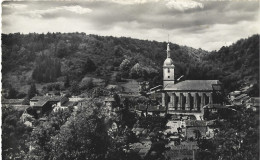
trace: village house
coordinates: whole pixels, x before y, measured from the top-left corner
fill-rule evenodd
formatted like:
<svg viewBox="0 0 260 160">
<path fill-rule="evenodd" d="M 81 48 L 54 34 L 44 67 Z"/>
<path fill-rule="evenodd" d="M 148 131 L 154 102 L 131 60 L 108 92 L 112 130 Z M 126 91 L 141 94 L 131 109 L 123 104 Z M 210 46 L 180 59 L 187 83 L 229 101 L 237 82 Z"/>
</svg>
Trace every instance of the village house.
<svg viewBox="0 0 260 160">
<path fill-rule="evenodd" d="M 139 88 L 139 92 L 141 92 L 148 91 L 150 87 L 149 84 L 149 82 L 140 80 L 138 80 Z"/>
<path fill-rule="evenodd" d="M 166 108 L 159 105 L 155 106 L 148 106 L 147 111 L 147 115 L 155 116 L 159 116 L 164 117 L 166 113 Z"/>
<path fill-rule="evenodd" d="M 107 110 L 108 115 L 110 115 L 114 113 L 116 111 L 115 100 L 113 97 L 106 97 L 104 101 L 105 101 L 105 105 Z"/>
<path fill-rule="evenodd" d="M 221 110 L 226 110 L 230 108 L 225 105 L 219 104 L 209 104 L 207 105 L 206 105 L 203 107 L 204 111 L 207 110 L 212 113 L 216 113 Z"/>
<path fill-rule="evenodd" d="M 69 97 L 69 101 L 76 102 L 82 101 L 86 99 L 87 98 L 83 98 L 78 96 L 71 96 L 73 97 Z"/>
<path fill-rule="evenodd" d="M 186 126 L 185 135 L 187 138 L 191 138 L 196 139 L 202 137 L 206 137 L 207 128 L 206 123 L 206 121 L 192 120 L 186 120 L 185 122 Z"/>
<path fill-rule="evenodd" d="M 229 101 L 232 102 L 233 102 L 235 98 L 241 94 L 241 91 L 232 91 L 234 92 L 230 92 L 228 95 Z"/>
<path fill-rule="evenodd" d="M 68 100 L 69 99 L 64 96 L 36 96 L 31 99 L 30 100 L 30 106 L 35 110 L 36 110 L 37 115 L 40 117 L 45 114 L 47 114 L 51 112 L 55 107 L 61 107 L 62 105 L 63 104 L 68 101 Z"/>
<path fill-rule="evenodd" d="M 259 111 L 260 103 L 260 98 L 258 97 L 252 97 L 247 101 L 246 106 L 246 108 L 250 109 L 248 108 L 250 108 L 254 111 Z"/>
<path fill-rule="evenodd" d="M 138 106 L 136 106 L 135 111 L 140 117 L 146 117 L 147 115 L 147 105 L 145 104 L 138 104 Z"/>
<path fill-rule="evenodd" d="M 60 106 L 58 105 L 54 106 L 53 111 L 56 112 L 59 110 L 64 110 L 70 108 L 68 107 L 72 107 L 73 110 L 74 108 L 78 103 L 79 102 L 70 101 L 68 101 L 64 103 Z"/>
<path fill-rule="evenodd" d="M 238 96 L 234 98 L 234 99 L 232 103 L 232 104 L 237 105 L 241 105 L 248 101 L 250 98 L 247 94 L 242 94 Z"/>
<path fill-rule="evenodd" d="M 142 104 L 138 104 L 135 109 L 135 112 L 141 117 L 153 116 L 160 117 L 165 117 L 166 111 L 165 107 L 163 107 L 159 105 L 152 105 Z"/>
</svg>

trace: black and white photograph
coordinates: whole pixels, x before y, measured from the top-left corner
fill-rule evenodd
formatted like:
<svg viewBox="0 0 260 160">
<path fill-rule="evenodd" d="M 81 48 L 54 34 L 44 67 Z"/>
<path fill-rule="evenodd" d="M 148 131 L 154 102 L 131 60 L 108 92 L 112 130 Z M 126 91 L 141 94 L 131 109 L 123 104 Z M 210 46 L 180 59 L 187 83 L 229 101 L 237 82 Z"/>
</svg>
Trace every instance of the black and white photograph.
<svg viewBox="0 0 260 160">
<path fill-rule="evenodd" d="M 260 105 L 259 88 L 259 65 L 260 1 L 256 0 L 63 0 L 45 1 L 37 0 L 11 1 L 3 0 L 1 4 L 1 144 L 1 159 L 6 160 L 259 160 L 259 109 Z"/>
</svg>

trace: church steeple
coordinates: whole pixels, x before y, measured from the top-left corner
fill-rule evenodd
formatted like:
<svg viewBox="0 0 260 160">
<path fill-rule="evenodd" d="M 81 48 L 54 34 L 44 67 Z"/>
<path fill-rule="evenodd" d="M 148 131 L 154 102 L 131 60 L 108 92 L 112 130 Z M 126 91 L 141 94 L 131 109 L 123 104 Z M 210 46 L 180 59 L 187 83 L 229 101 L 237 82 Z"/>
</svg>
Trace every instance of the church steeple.
<svg viewBox="0 0 260 160">
<path fill-rule="evenodd" d="M 170 48 L 169 43 L 168 41 L 167 48 L 167 58 L 170 58 Z"/>
<path fill-rule="evenodd" d="M 170 44 L 168 40 L 167 49 L 167 57 L 164 62 L 163 67 L 163 81 L 164 81 L 163 83 L 164 87 L 167 85 L 171 83 L 172 84 L 174 84 L 174 71 L 175 65 L 174 67 L 173 61 L 170 57 Z"/>
</svg>

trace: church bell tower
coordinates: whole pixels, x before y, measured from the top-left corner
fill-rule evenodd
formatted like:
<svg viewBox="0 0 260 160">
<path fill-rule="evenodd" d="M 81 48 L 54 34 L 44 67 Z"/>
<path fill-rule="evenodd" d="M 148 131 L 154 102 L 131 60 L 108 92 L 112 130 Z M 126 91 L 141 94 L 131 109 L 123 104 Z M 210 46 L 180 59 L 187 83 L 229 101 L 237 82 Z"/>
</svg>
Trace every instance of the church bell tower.
<svg viewBox="0 0 260 160">
<path fill-rule="evenodd" d="M 175 67 L 171 58 L 170 57 L 170 46 L 168 41 L 167 48 L 167 57 L 165 61 L 164 60 L 163 69 L 163 87 L 164 89 L 167 85 L 171 84 L 174 84 L 174 69 Z"/>
</svg>

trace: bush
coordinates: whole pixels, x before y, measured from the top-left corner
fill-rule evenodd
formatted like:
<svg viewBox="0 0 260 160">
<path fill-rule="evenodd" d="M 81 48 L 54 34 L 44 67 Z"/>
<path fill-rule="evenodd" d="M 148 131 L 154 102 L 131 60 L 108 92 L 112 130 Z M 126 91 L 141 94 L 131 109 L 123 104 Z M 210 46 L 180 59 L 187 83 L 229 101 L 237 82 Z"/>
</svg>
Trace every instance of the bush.
<svg viewBox="0 0 260 160">
<path fill-rule="evenodd" d="M 94 86 L 93 80 L 91 77 L 90 79 L 82 82 L 80 88 L 82 90 L 86 90 L 87 89 L 88 90 L 93 88 Z"/>
</svg>

